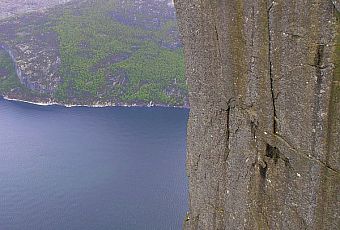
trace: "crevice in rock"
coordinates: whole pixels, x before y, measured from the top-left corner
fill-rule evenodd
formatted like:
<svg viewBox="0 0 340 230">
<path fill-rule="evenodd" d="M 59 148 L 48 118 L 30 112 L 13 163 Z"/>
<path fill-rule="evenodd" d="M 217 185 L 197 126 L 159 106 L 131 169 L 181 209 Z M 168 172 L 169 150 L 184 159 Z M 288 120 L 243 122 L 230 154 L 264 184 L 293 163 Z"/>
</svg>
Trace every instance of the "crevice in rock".
<svg viewBox="0 0 340 230">
<path fill-rule="evenodd" d="M 227 118 L 226 123 L 227 121 L 226 126 L 226 147 L 227 147 L 229 151 L 230 149 L 230 141 L 231 127 L 230 129 L 231 122 L 231 118 L 230 120 L 231 114 L 231 110 L 234 106 L 234 98 L 230 98 L 228 101 L 227 106 L 227 108 L 225 112 L 226 112 L 226 120 Z"/>
<path fill-rule="evenodd" d="M 310 160 L 314 161 L 319 164 L 323 167 L 324 167 L 336 174 L 339 174 L 340 176 L 340 172 L 328 165 L 316 158 L 310 155 L 308 155 L 299 151 L 295 148 L 289 143 L 279 135 L 275 134 L 276 138 L 289 149 L 295 154 L 297 154 L 305 157 L 309 159 Z M 287 157 L 288 162 L 289 164 L 289 160 Z"/>
<path fill-rule="evenodd" d="M 271 2 L 268 8 L 267 9 L 268 13 L 269 13 L 274 5 L 274 1 L 271 1 Z"/>
<path fill-rule="evenodd" d="M 340 1 L 338 0 L 332 0 L 332 2 L 334 6 L 335 9 L 339 12 L 340 12 Z"/>
<path fill-rule="evenodd" d="M 251 121 L 250 125 L 252 136 L 253 138 L 255 142 L 257 138 L 256 135 L 257 124 L 253 121 Z"/>
<path fill-rule="evenodd" d="M 261 177 L 264 179 L 266 179 L 268 166 L 267 165 L 264 161 L 264 165 L 259 164 L 259 168 Z"/>
<path fill-rule="evenodd" d="M 266 154 L 265 156 L 270 158 L 274 160 L 275 164 L 276 164 L 280 156 L 278 155 L 280 155 L 280 151 L 275 147 L 271 146 L 272 145 L 267 144 L 266 150 Z"/>
<path fill-rule="evenodd" d="M 271 27 L 270 14 L 274 3 L 272 2 L 270 6 L 268 7 L 267 16 L 267 23 L 268 29 L 267 27 L 268 33 L 268 52 L 269 68 L 270 86 L 272 102 L 273 110 L 273 132 L 274 134 L 277 133 L 277 121 L 276 117 L 277 117 L 275 100 L 274 89 L 274 82 L 272 66 L 272 46 Z"/>
<path fill-rule="evenodd" d="M 312 135 L 313 140 L 312 145 L 312 152 L 316 157 L 316 148 L 317 138 L 316 134 L 321 121 L 320 122 L 321 101 L 322 93 L 321 93 L 323 81 L 322 76 L 321 69 L 322 71 L 324 56 L 324 51 L 325 45 L 323 44 L 317 44 L 316 48 L 314 62 L 313 66 L 314 65 L 316 69 L 316 79 L 315 92 L 314 113 L 314 122 L 313 127 L 314 125 L 314 131 Z"/>
<path fill-rule="evenodd" d="M 197 171 L 198 169 L 199 164 L 201 159 L 201 153 L 200 155 L 199 153 L 198 158 L 194 165 L 194 171 Z"/>
<path fill-rule="evenodd" d="M 252 10 L 251 15 L 253 21 L 252 25 L 253 23 L 253 28 L 251 32 L 251 45 L 253 48 L 254 44 L 255 30 L 255 24 L 254 26 L 255 22 L 254 24 L 255 16 L 255 11 L 254 6 L 252 6 Z"/>
<path fill-rule="evenodd" d="M 270 81 L 272 98 L 273 114 L 273 133 L 277 133 L 277 127 L 276 110 L 275 99 L 274 92 L 273 79 L 271 67 L 270 68 Z M 270 66 L 272 65 L 270 61 Z"/>
<path fill-rule="evenodd" d="M 219 37 L 216 25 L 215 24 L 214 30 L 215 28 L 216 38 L 219 43 Z"/>
<path fill-rule="evenodd" d="M 329 65 L 321 66 L 317 66 L 314 64 L 306 64 L 309 66 L 314 67 L 320 70 L 323 70 L 331 67 L 333 67 Z"/>
<path fill-rule="evenodd" d="M 276 165 L 279 159 L 280 159 L 284 161 L 286 166 L 289 166 L 289 159 L 281 153 L 281 151 L 276 147 L 272 146 L 268 144 L 267 145 L 266 150 L 266 154 L 265 156 L 274 160 L 274 162 Z"/>
<path fill-rule="evenodd" d="M 217 47 L 218 56 L 220 59 L 221 61 L 222 59 L 220 48 L 220 43 L 219 38 L 220 40 L 218 32 L 216 19 L 214 17 L 214 29 L 216 37 L 217 44 L 216 48 Z"/>
<path fill-rule="evenodd" d="M 230 135 L 230 106 L 228 106 L 226 113 L 227 111 L 227 125 L 226 136 L 227 148 L 230 149 L 230 143 L 229 145 Z"/>
<path fill-rule="evenodd" d="M 316 53 L 316 55 L 314 61 L 314 66 L 319 67 L 317 68 L 322 68 L 322 64 L 324 56 L 324 51 L 325 45 L 323 44 L 317 44 Z"/>
</svg>

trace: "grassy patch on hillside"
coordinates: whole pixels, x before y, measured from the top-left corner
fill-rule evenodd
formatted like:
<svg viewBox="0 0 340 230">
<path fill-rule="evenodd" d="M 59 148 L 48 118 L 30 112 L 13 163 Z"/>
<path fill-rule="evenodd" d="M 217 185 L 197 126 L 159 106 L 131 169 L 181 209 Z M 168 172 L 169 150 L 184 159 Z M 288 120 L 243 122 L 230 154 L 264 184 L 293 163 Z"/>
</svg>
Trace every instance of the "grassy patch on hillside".
<svg viewBox="0 0 340 230">
<path fill-rule="evenodd" d="M 177 30 L 176 20 L 169 20 L 159 29 L 149 29 L 138 26 L 128 25 L 117 20 L 112 15 L 117 7 L 122 7 L 117 0 L 101 0 L 97 1 L 90 1 L 77 8 L 67 8 L 58 16 L 52 16 L 57 24 L 52 28 L 58 33 L 62 65 L 60 71 L 64 79 L 57 92 L 57 98 L 65 101 L 69 97 L 88 97 L 103 98 L 128 103 L 153 101 L 157 103 L 183 105 L 183 99 L 186 94 L 183 53 L 182 48 L 170 49 L 162 46 L 160 41 L 171 43 L 171 37 L 168 33 L 169 30 Z M 113 87 L 109 87 L 108 76 L 115 76 L 116 70 L 123 70 L 127 73 L 125 85 L 117 84 Z M 129 55 L 128 59 L 102 63 L 109 57 L 125 53 Z M 172 85 L 182 95 L 176 97 L 166 94 L 166 88 Z M 134 15 L 127 15 L 131 17 L 144 17 L 143 12 L 135 12 Z M 135 7 L 132 0 L 131 7 Z M 124 7 L 129 7 L 127 3 Z"/>
<path fill-rule="evenodd" d="M 18 78 L 17 78 L 14 64 L 11 59 L 7 52 L 1 49 L 0 50 L 0 94 L 3 94 L 7 93 L 12 89 L 14 89 L 18 87 L 22 87 Z"/>
</svg>

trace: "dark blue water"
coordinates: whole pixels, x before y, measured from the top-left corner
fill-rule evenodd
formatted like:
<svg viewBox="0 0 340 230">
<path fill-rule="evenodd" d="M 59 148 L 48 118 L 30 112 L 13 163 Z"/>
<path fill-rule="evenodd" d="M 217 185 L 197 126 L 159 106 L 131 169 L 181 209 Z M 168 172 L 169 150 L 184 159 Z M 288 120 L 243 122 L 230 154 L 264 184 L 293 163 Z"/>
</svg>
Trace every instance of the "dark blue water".
<svg viewBox="0 0 340 230">
<path fill-rule="evenodd" d="M 0 99 L 0 230 L 47 230 L 51 229 L 66 230 L 99 230 L 103 229 L 122 230 L 180 229 L 187 209 L 187 184 L 185 172 L 185 138 L 188 110 L 168 108 L 67 108 L 56 106 L 43 107 L 15 102 L 8 102 Z"/>
</svg>

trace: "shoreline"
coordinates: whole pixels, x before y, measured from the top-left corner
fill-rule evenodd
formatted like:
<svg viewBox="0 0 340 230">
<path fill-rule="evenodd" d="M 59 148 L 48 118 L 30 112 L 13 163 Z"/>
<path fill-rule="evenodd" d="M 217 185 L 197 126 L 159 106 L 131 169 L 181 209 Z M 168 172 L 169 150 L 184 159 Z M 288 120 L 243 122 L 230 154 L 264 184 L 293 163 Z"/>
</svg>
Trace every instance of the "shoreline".
<svg viewBox="0 0 340 230">
<path fill-rule="evenodd" d="M 104 104 L 99 104 L 101 103 L 90 105 L 70 104 L 64 104 L 56 102 L 50 101 L 52 102 L 36 102 L 28 101 L 20 99 L 10 98 L 6 96 L 0 96 L 0 99 L 13 102 L 18 102 L 30 104 L 38 106 L 60 106 L 66 108 L 80 107 L 91 108 L 98 108 L 119 107 L 132 107 L 151 108 L 153 107 L 158 108 L 156 107 L 163 108 L 169 108 L 186 109 L 190 109 L 190 107 L 186 106 L 173 106 L 157 104 L 149 103 L 148 105 L 132 104 L 114 104 L 110 103 Z"/>
</svg>

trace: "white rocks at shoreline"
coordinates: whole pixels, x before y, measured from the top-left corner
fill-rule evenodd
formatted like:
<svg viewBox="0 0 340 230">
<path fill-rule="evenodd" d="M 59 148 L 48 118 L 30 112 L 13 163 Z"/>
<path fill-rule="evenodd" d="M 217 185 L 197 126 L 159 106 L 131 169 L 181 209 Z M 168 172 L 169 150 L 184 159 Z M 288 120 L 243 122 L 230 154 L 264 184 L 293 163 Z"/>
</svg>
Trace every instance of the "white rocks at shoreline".
<svg viewBox="0 0 340 230">
<path fill-rule="evenodd" d="M 188 107 L 184 106 L 177 106 L 163 105 L 153 104 L 150 106 L 150 104 L 146 105 L 141 105 L 135 104 L 129 105 L 131 104 L 119 104 L 119 105 L 112 103 L 105 103 L 101 104 L 99 103 L 91 105 L 70 104 L 63 104 L 51 101 L 49 102 L 34 102 L 25 100 L 10 98 L 6 96 L 1 97 L 5 100 L 10 101 L 12 101 L 26 103 L 41 106 L 51 106 L 55 105 L 65 107 L 67 108 L 78 107 L 98 108 L 115 107 L 159 107 L 178 108 L 184 108 L 188 109 Z"/>
</svg>

